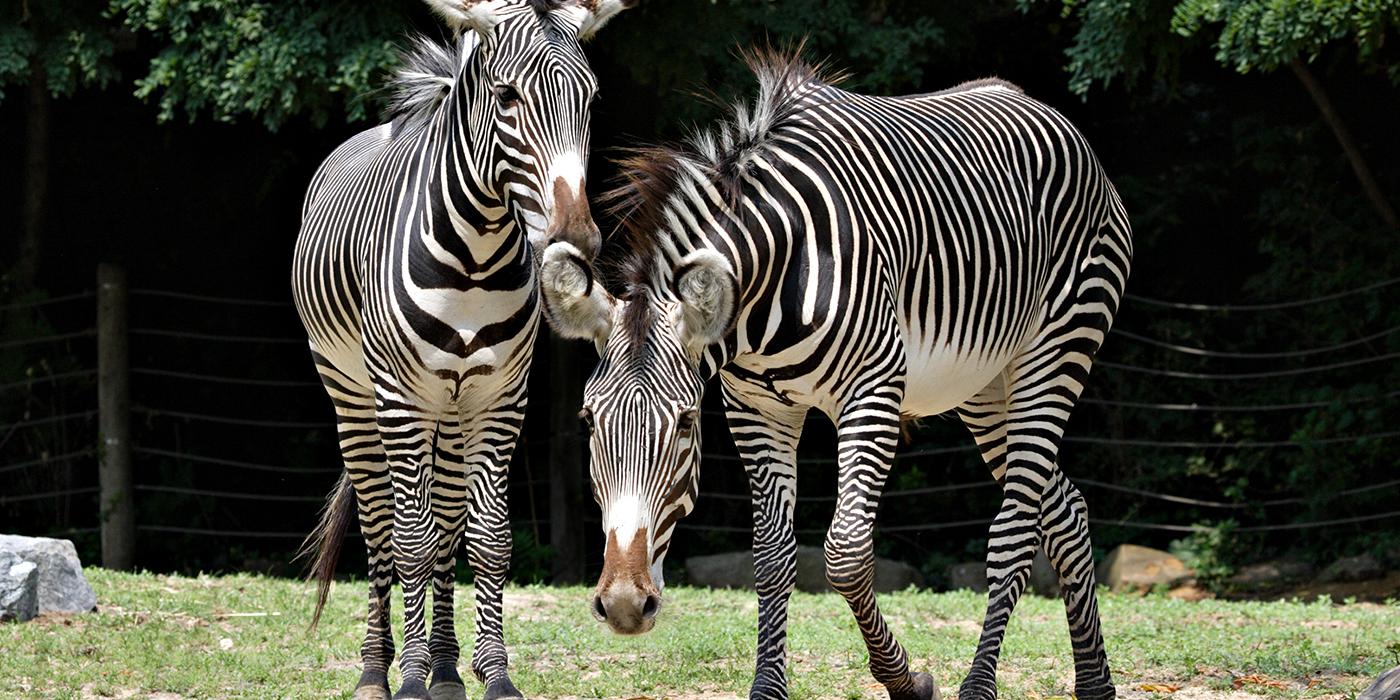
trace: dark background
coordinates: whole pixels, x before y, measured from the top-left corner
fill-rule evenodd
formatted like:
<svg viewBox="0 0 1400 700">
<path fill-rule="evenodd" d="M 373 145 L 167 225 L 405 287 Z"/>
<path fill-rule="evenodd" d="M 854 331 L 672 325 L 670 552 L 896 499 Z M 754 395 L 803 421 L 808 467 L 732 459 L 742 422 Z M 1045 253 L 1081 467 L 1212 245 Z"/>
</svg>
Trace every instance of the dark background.
<svg viewBox="0 0 1400 700">
<path fill-rule="evenodd" d="M 1141 68 L 1080 94 L 1072 90 L 1066 55 L 1087 17 L 1063 13 L 1060 4 L 875 2 L 721 3 L 655 0 L 621 16 L 586 48 L 602 89 L 594 115 L 590 189 L 595 196 L 617 177 L 612 161 L 621 147 L 676 138 L 717 114 L 695 91 L 738 97 L 752 93 L 734 48 L 811 35 L 807 53 L 851 72 L 850 88 L 891 94 L 928 91 L 995 74 L 1061 110 L 1084 132 L 1128 205 L 1137 246 L 1130 292 L 1116 328 L 1176 346 L 1238 352 L 1293 352 L 1379 336 L 1335 351 L 1274 358 L 1199 357 L 1117 334 L 1109 341 L 1098 366 L 1086 400 L 1244 406 L 1315 403 L 1320 406 L 1264 410 L 1181 410 L 1088 403 L 1077 412 L 1070 435 L 1104 439 L 1108 444 L 1068 444 L 1061 461 L 1071 477 L 1144 491 L 1145 495 L 1086 485 L 1099 549 L 1127 541 L 1174 548 L 1221 577 L 1239 564 L 1282 553 L 1318 560 L 1367 550 L 1385 556 L 1396 547 L 1396 487 L 1379 487 L 1397 476 L 1393 438 L 1349 439 L 1395 431 L 1400 373 L 1386 355 L 1400 350 L 1400 286 L 1383 286 L 1330 301 L 1271 310 L 1161 308 L 1152 298 L 1224 305 L 1311 299 L 1400 278 L 1400 233 L 1376 213 L 1317 105 L 1288 67 L 1242 73 L 1219 61 L 1210 43 L 1178 41 L 1164 27 L 1150 25 L 1162 37 L 1140 40 Z M 253 112 L 220 123 L 198 108 L 161 122 L 157 105 L 133 96 L 132 81 L 168 43 L 161 33 L 120 29 L 109 61 L 118 78 L 49 101 L 48 188 L 36 277 L 30 286 L 8 281 L 0 300 L 0 343 L 92 328 L 93 299 L 9 308 L 93 289 L 99 262 L 124 266 L 132 289 L 132 380 L 138 485 L 139 566 L 165 570 L 296 570 L 287 560 L 338 472 L 329 403 L 317 387 L 246 385 L 157 376 L 151 370 L 306 383 L 316 380 L 290 305 L 242 305 L 159 296 L 164 291 L 287 303 L 290 262 L 305 184 L 334 146 L 372 122 L 294 113 L 271 128 Z M 43 461 L 92 447 L 95 380 L 32 380 L 94 367 L 92 337 L 0 348 L 0 531 L 71 536 L 89 560 L 97 559 L 94 456 Z M 1387 198 L 1397 200 L 1400 94 L 1379 60 L 1343 36 L 1308 59 Z M 575 434 L 550 429 L 550 362 L 592 363 L 588 345 L 542 346 L 532 385 L 531 422 L 512 477 L 517 579 L 549 579 L 549 460 L 561 449 L 583 449 Z M 986 521 L 996 510 L 996 489 L 979 486 L 941 493 L 890 497 L 882 517 L 881 552 L 914 562 L 937 584 L 947 563 L 981 557 Z M 677 539 L 669 566 L 695 554 L 747 546 L 748 511 L 743 479 L 713 394 L 703 423 L 707 453 L 699 507 Z M 25 167 L 33 98 L 20 86 L 8 88 L 0 110 L 0 271 L 16 266 L 31 169 Z M 824 419 L 812 420 L 802 447 L 804 465 L 798 528 L 820 531 L 829 519 L 833 441 Z M 991 482 L 974 453 L 949 453 L 900 460 L 890 490 Z M 956 420 L 932 417 L 910 435 L 911 449 L 971 445 Z M 441 36 L 435 20 L 415 2 L 396 5 L 400 24 L 377 27 L 390 40 L 412 27 Z M 593 574 L 602 559 L 596 508 L 585 495 L 587 562 Z M 1294 372 L 1259 380 L 1148 375 L 1130 368 L 1205 373 Z M 283 469 L 252 469 L 189 459 L 189 454 Z M 179 338 L 149 332 L 170 330 L 254 339 Z M 1155 493 L 1228 504 L 1229 508 L 1154 499 Z M 36 426 L 15 424 L 73 412 L 77 417 Z M 341 569 L 359 572 L 362 560 L 352 551 Z M 1197 535 L 1152 526 L 1207 526 Z M 1133 445 L 1142 440 L 1195 445 Z"/>
</svg>

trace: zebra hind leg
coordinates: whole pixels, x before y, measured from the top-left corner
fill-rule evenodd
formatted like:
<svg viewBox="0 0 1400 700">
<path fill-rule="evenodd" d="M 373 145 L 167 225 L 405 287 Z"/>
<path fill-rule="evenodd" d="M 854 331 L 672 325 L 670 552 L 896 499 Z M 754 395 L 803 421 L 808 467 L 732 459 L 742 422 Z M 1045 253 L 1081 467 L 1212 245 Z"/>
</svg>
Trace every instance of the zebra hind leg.
<svg viewBox="0 0 1400 700">
<path fill-rule="evenodd" d="M 1041 521 L 1047 555 L 1058 573 L 1065 605 L 1075 664 L 1075 696 L 1081 700 L 1111 700 L 1116 697 L 1107 660 L 1100 624 L 1092 549 L 1088 528 L 1087 508 L 1081 493 L 1058 469 L 1042 504 Z"/>
<path fill-rule="evenodd" d="M 389 700 L 388 672 L 396 654 L 390 620 L 391 594 L 395 576 L 391 542 L 393 503 L 392 491 L 388 484 L 384 447 L 377 437 L 377 424 L 372 395 L 353 393 L 343 388 L 354 386 L 354 382 L 340 373 L 320 354 L 313 350 L 313 357 L 336 407 L 339 447 L 354 494 L 359 527 L 366 545 L 368 582 L 368 605 L 365 634 L 361 647 L 362 673 L 353 694 L 354 700 Z"/>
</svg>

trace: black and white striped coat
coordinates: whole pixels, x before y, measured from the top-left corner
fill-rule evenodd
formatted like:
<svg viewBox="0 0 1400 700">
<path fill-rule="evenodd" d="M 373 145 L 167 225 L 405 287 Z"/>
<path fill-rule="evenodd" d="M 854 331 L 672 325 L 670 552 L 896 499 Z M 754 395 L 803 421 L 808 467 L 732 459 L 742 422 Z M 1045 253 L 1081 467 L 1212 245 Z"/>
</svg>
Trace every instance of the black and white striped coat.
<svg viewBox="0 0 1400 700">
<path fill-rule="evenodd" d="M 475 576 L 476 638 L 471 667 L 491 698 L 519 696 L 507 673 L 500 605 L 512 544 L 506 501 L 507 469 L 525 416 L 527 379 L 538 329 L 536 254 L 550 241 L 568 241 L 591 255 L 599 243 L 584 191 L 589 106 L 597 87 L 578 42 L 631 2 L 620 0 L 430 0 L 459 35 L 450 47 L 419 40 L 399 74 L 393 120 L 349 139 L 324 162 L 308 189 L 294 261 L 293 291 L 318 371 L 335 406 L 345 473 L 309 546 L 318 549 L 315 573 L 321 581 L 318 617 L 343 533 L 355 513 L 369 553 L 370 604 L 356 699 L 386 698 L 394 646 L 389 624 L 389 593 L 395 580 L 403 587 L 405 618 L 401 697 L 464 698 L 452 612 L 456 551 L 464 543 Z M 425 607 L 432 588 L 432 633 L 426 629 Z"/>
<path fill-rule="evenodd" d="M 995 666 L 1006 622 L 1027 580 L 1034 551 L 1045 546 L 1063 581 L 1075 655 L 1077 697 L 1113 697 L 1094 596 L 1092 559 L 1083 500 L 1056 465 L 1057 445 L 1122 296 L 1132 252 L 1129 224 L 1118 196 L 1081 134 L 1059 114 L 1002 80 L 975 81 L 941 93 L 903 97 L 866 96 L 839 90 L 796 59 L 768 56 L 754 59 L 760 97 L 683 150 L 645 149 L 627 161 L 631 182 L 613 197 L 628 220 L 624 256 L 627 292 L 616 300 L 592 279 L 585 257 L 562 242 L 546 250 L 542 278 L 548 318 L 563 333 L 596 341 L 602 358 L 586 389 L 583 413 L 592 426 L 593 477 L 609 542 L 594 612 L 623 634 L 650 630 L 661 599 L 661 563 L 675 525 L 693 506 L 699 458 L 695 416 L 706 379 L 719 374 L 732 433 L 751 480 L 760 622 L 755 697 L 785 697 L 786 603 L 794 581 L 795 449 L 809 408 L 828 414 L 838 430 L 838 500 L 825 545 L 828 578 L 850 604 L 867 643 L 872 673 L 896 699 L 937 696 L 930 675 L 910 672 L 905 653 L 886 626 L 873 597 L 873 524 L 899 438 L 901 418 L 956 411 L 971 431 L 1005 496 L 988 543 L 990 599 L 981 642 L 959 698 L 995 698 Z"/>
</svg>

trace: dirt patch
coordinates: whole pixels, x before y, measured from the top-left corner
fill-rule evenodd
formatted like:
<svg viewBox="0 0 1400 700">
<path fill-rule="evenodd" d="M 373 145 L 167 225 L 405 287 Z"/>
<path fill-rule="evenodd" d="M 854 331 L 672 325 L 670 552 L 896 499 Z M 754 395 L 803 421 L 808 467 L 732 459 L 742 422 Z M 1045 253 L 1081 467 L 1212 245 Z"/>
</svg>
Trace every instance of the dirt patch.
<svg viewBox="0 0 1400 700">
<path fill-rule="evenodd" d="M 507 590 L 502 597 L 505 614 L 519 620 L 527 622 L 553 619 L 555 610 L 566 604 L 566 599 L 562 596 L 552 592 L 537 590 Z M 581 600 L 567 600 L 582 607 L 585 603 Z"/>
<path fill-rule="evenodd" d="M 1383 578 L 1367 581 L 1344 583 L 1310 583 L 1286 590 L 1267 599 L 1282 599 L 1297 598 L 1303 600 L 1313 600 L 1322 596 L 1326 596 L 1339 603 L 1349 599 L 1371 602 L 1383 602 L 1389 600 L 1400 600 L 1400 571 L 1392 571 Z"/>
</svg>

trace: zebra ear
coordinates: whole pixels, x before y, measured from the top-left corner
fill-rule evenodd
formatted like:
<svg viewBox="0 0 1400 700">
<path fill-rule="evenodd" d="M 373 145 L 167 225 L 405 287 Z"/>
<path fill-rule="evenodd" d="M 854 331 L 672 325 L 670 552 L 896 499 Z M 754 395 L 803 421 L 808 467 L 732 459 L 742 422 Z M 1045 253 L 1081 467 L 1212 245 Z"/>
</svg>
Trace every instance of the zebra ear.
<svg viewBox="0 0 1400 700">
<path fill-rule="evenodd" d="M 585 40 L 591 38 L 601 27 L 617 14 L 636 5 L 639 0 L 579 0 L 579 4 L 586 12 L 578 31 L 578 39 Z"/>
<path fill-rule="evenodd" d="M 429 5 L 457 34 L 469 28 L 475 30 L 484 37 L 500 20 L 499 12 L 508 4 L 505 0 L 427 0 Z"/>
<path fill-rule="evenodd" d="M 703 249 L 687 255 L 675 269 L 673 279 L 674 290 L 681 301 L 679 331 L 679 337 L 693 353 L 698 353 L 707 346 L 722 339 L 732 326 L 737 313 L 738 283 L 729 262 L 715 250 Z"/>
<path fill-rule="evenodd" d="M 594 278 L 591 265 L 579 250 L 571 244 L 561 241 L 549 244 L 542 257 L 540 281 L 544 302 L 544 315 L 551 326 L 562 337 L 592 340 L 600 353 L 610 334 L 615 300 Z"/>
</svg>

